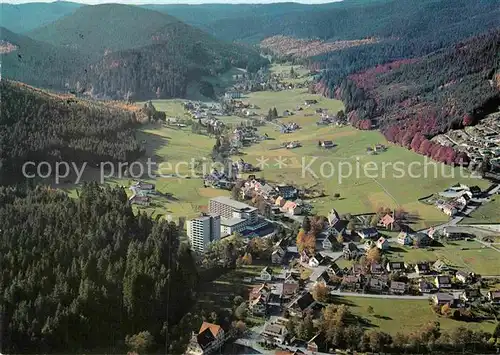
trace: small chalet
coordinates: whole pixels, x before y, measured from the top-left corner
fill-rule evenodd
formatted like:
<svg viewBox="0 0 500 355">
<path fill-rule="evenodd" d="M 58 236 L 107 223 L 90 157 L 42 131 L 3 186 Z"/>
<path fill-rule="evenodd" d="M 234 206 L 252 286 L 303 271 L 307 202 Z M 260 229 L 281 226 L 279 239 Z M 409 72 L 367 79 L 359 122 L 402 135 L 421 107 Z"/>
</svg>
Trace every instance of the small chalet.
<svg viewBox="0 0 500 355">
<path fill-rule="evenodd" d="M 412 245 L 413 241 L 409 234 L 405 232 L 400 232 L 397 238 L 397 242 L 402 245 L 407 246 L 408 246 Z"/>
<path fill-rule="evenodd" d="M 469 189 L 472 195 L 472 197 L 480 197 L 482 193 L 481 188 L 477 186 L 471 186 Z"/>
<path fill-rule="evenodd" d="M 137 182 L 131 186 L 131 190 L 133 188 L 138 190 L 147 191 L 153 191 L 155 190 L 155 186 L 154 184 L 146 183 L 142 181 L 139 181 Z"/>
<path fill-rule="evenodd" d="M 305 250 L 303 250 L 300 254 L 300 262 L 307 264 L 309 261 L 309 260 L 311 257 L 307 251 Z"/>
<path fill-rule="evenodd" d="M 129 198 L 129 203 L 143 206 L 149 206 L 150 204 L 150 198 L 147 196 L 134 195 Z"/>
<path fill-rule="evenodd" d="M 316 104 L 319 102 L 315 99 L 307 99 L 304 101 L 304 105 L 308 106 L 311 105 Z"/>
<path fill-rule="evenodd" d="M 451 279 L 448 275 L 439 275 L 435 277 L 435 284 L 438 289 L 447 288 L 452 288 Z"/>
<path fill-rule="evenodd" d="M 283 212 L 292 215 L 299 215 L 303 212 L 302 211 L 301 207 L 297 205 L 298 204 L 292 201 L 288 201 L 283 205 L 282 210 Z"/>
<path fill-rule="evenodd" d="M 429 263 L 423 262 L 415 264 L 414 268 L 416 273 L 420 275 L 427 274 L 430 272 L 430 267 Z"/>
<path fill-rule="evenodd" d="M 204 322 L 203 323 L 198 333 L 195 337 L 194 335 L 188 350 L 188 353 L 199 354 L 208 354 L 220 348 L 224 344 L 225 338 L 225 333 L 223 329 L 218 325 L 212 323 Z"/>
<path fill-rule="evenodd" d="M 328 348 L 326 339 L 322 332 L 321 332 L 317 334 L 307 342 L 307 350 L 314 353 L 323 352 L 321 353 L 326 353 L 328 352 Z"/>
<path fill-rule="evenodd" d="M 460 298 L 464 301 L 469 302 L 480 299 L 482 296 L 480 290 L 477 288 L 471 288 L 469 289 L 465 289 L 463 292 L 460 296 Z"/>
<path fill-rule="evenodd" d="M 370 291 L 375 292 L 380 292 L 385 288 L 387 287 L 387 282 L 384 280 L 374 277 L 375 278 L 371 278 L 368 284 Z"/>
<path fill-rule="evenodd" d="M 386 214 L 386 215 L 382 217 L 379 223 L 380 223 L 380 225 L 387 229 L 392 229 L 395 220 L 390 214 Z"/>
<path fill-rule="evenodd" d="M 275 187 L 275 189 L 280 197 L 281 196 L 285 199 L 294 199 L 297 197 L 298 191 L 295 187 L 288 185 L 279 185 Z"/>
<path fill-rule="evenodd" d="M 344 246 L 343 251 L 343 256 L 344 258 L 349 260 L 358 258 L 360 256 L 363 254 L 362 252 L 354 243 L 350 242 L 348 244 Z"/>
<path fill-rule="evenodd" d="M 270 294 L 270 290 L 266 283 L 261 285 L 254 287 L 251 291 L 249 295 L 249 307 L 252 314 L 258 316 L 262 316 L 266 314 Z"/>
<path fill-rule="evenodd" d="M 392 272 L 405 272 L 405 267 L 403 262 L 388 262 L 386 266 L 387 271 Z"/>
<path fill-rule="evenodd" d="M 420 280 L 418 286 L 419 284 L 419 291 L 422 293 L 431 293 L 434 289 L 434 288 L 433 284 L 424 280 Z"/>
<path fill-rule="evenodd" d="M 261 334 L 264 338 L 272 342 L 273 343 L 279 344 L 283 344 L 288 333 L 286 326 L 277 322 L 267 322 L 264 326 L 264 328 Z"/>
<path fill-rule="evenodd" d="M 336 276 L 338 277 L 342 276 L 343 272 L 338 265 L 334 262 L 327 268 L 326 272 L 327 271 L 330 275 L 331 276 Z"/>
<path fill-rule="evenodd" d="M 280 196 L 276 198 L 274 204 L 279 207 L 283 207 L 285 205 L 286 201 L 286 199 Z"/>
<path fill-rule="evenodd" d="M 442 272 L 447 271 L 450 269 L 448 265 L 445 262 L 441 260 L 437 260 L 432 266 L 432 269 L 439 273 Z"/>
<path fill-rule="evenodd" d="M 390 286 L 390 292 L 393 294 L 404 294 L 406 290 L 406 283 L 403 282 L 391 281 Z"/>
<path fill-rule="evenodd" d="M 487 296 L 489 301 L 490 301 L 491 303 L 500 304 L 500 290 L 496 290 L 492 291 L 489 291 Z"/>
<path fill-rule="evenodd" d="M 336 239 L 336 238 L 333 234 L 329 234 L 322 242 L 322 245 L 323 249 L 328 250 L 332 250 L 333 245 L 335 245 L 339 244 Z"/>
<path fill-rule="evenodd" d="M 360 275 L 365 273 L 365 270 L 363 265 L 359 263 L 355 263 L 352 265 L 351 272 L 354 275 Z"/>
<path fill-rule="evenodd" d="M 298 292 L 299 288 L 300 287 L 298 282 L 289 282 L 285 280 L 283 283 L 283 287 L 282 298 L 284 299 L 288 299 L 293 296 Z"/>
<path fill-rule="evenodd" d="M 330 279 L 330 275 L 326 270 L 318 276 L 315 281 L 316 284 L 322 284 L 327 287 L 332 286 L 331 277 Z"/>
<path fill-rule="evenodd" d="M 372 228 L 365 228 L 356 232 L 362 239 L 373 239 L 377 238 L 379 234 L 376 228 L 370 227 Z"/>
<path fill-rule="evenodd" d="M 377 275 L 378 274 L 382 274 L 385 272 L 384 268 L 381 264 L 374 262 L 375 263 L 371 263 L 370 268 L 370 273 L 373 274 Z"/>
<path fill-rule="evenodd" d="M 416 234 L 415 234 L 413 238 L 414 245 L 418 246 L 419 247 L 424 247 L 429 246 L 432 244 L 433 240 L 425 233 L 420 232 Z"/>
<path fill-rule="evenodd" d="M 377 240 L 376 245 L 376 247 L 381 250 L 385 250 L 389 249 L 389 243 L 386 238 L 382 237 L 381 237 Z"/>
<path fill-rule="evenodd" d="M 315 255 L 309 259 L 308 265 L 311 267 L 318 267 L 325 259 L 325 257 L 319 253 L 315 253 Z"/>
<path fill-rule="evenodd" d="M 288 307 L 291 314 L 295 316 L 298 315 L 302 315 L 308 310 L 312 308 L 316 305 L 316 302 L 310 292 L 306 292 L 300 296 L 290 303 Z"/>
<path fill-rule="evenodd" d="M 272 252 L 271 257 L 271 262 L 274 264 L 281 264 L 284 258 L 285 254 L 285 252 L 281 249 L 276 249 Z"/>
<path fill-rule="evenodd" d="M 452 294 L 446 293 L 436 293 L 432 298 L 434 304 L 437 305 L 451 304 L 454 300 L 454 296 Z"/>
<path fill-rule="evenodd" d="M 266 267 L 261 271 L 260 276 L 261 279 L 267 281 L 271 281 L 272 279 L 273 272 L 271 268 L 270 267 Z"/>
<path fill-rule="evenodd" d="M 327 149 L 335 147 L 335 143 L 334 145 L 333 141 L 327 140 L 326 141 L 322 141 L 321 143 L 321 147 Z"/>
<path fill-rule="evenodd" d="M 345 275 L 342 280 L 342 286 L 345 288 L 352 290 L 358 290 L 362 288 L 363 283 L 363 279 L 362 275 Z"/>
<path fill-rule="evenodd" d="M 456 279 L 463 283 L 466 283 L 470 278 L 470 273 L 460 270 L 458 270 L 455 275 Z"/>
</svg>

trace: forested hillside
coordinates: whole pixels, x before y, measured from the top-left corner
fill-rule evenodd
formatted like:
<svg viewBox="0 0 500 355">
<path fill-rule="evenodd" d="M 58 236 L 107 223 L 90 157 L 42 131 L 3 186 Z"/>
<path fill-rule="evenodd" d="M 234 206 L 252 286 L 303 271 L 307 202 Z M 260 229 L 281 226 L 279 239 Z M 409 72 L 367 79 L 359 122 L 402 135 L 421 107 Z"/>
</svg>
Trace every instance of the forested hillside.
<svg viewBox="0 0 500 355">
<path fill-rule="evenodd" d="M 61 192 L 42 187 L 29 191 L 0 187 L 0 280 L 1 332 L 3 353 L 84 353 L 91 351 L 102 353 L 126 353 L 124 346 L 125 336 L 148 330 L 156 339 L 153 343 L 165 344 L 162 328 L 168 324 L 171 337 L 169 353 L 179 353 L 180 335 L 173 335 L 177 324 L 192 302 L 192 292 L 197 282 L 197 274 L 190 250 L 180 244 L 178 231 L 175 225 L 164 221 L 153 221 L 144 214 L 134 215 L 122 188 L 100 187 L 96 184 L 82 186 L 79 199 L 71 199 Z"/>
<path fill-rule="evenodd" d="M 34 40 L 24 35 L 21 35 L 10 31 L 5 28 L 0 28 L 0 48 L 2 48 L 2 75 L 5 77 L 28 83 L 39 87 L 54 88 L 63 88 L 69 83 L 75 69 L 84 66 L 87 62 L 85 55 L 69 48 L 62 48 Z"/>
<path fill-rule="evenodd" d="M 52 22 L 66 15 L 71 13 L 83 5 L 82 4 L 63 1 L 56 1 L 48 3 L 38 2 L 18 4 L 12 4 L 4 3 L 0 4 L 0 26 L 4 27 L 14 32 L 23 33 Z"/>
<path fill-rule="evenodd" d="M 43 87 L 89 94 L 95 98 L 118 99 L 139 99 L 183 97 L 190 82 L 197 82 L 204 76 L 216 75 L 235 66 L 255 71 L 269 62 L 254 49 L 240 45 L 222 42 L 199 29 L 190 26 L 169 15 L 135 6 L 112 4 L 81 7 L 73 13 L 47 25 L 29 32 L 30 38 L 15 34 L 9 31 L 2 31 L 2 40 L 16 47 L 5 56 L 4 75 L 8 78 Z"/>
<path fill-rule="evenodd" d="M 17 83 L 3 79 L 0 84 L 1 101 L 0 106 L 1 115 L 0 122 L 0 146 L 2 147 L 0 159 L 3 165 L 1 172 L 3 176 L 13 177 L 21 174 L 21 165 L 27 161 L 45 161 L 54 162 L 59 160 L 95 163 L 102 161 L 130 161 L 142 154 L 141 147 L 134 137 L 133 128 L 141 117 L 142 113 L 84 100 L 78 100 L 69 96 L 57 96 Z"/>
<path fill-rule="evenodd" d="M 495 30 L 457 44 L 447 49 L 425 57 L 397 61 L 354 74 L 345 79 L 335 92 L 344 102 L 352 123 L 360 128 L 370 128 L 373 122 L 379 127 L 389 140 L 435 157 L 430 151 L 432 147 L 420 148 L 421 143 L 428 138 L 451 129 L 473 124 L 481 119 L 488 113 L 495 111 L 500 104 L 500 30 Z M 452 163 L 456 157 L 443 155 L 437 159 Z"/>
</svg>

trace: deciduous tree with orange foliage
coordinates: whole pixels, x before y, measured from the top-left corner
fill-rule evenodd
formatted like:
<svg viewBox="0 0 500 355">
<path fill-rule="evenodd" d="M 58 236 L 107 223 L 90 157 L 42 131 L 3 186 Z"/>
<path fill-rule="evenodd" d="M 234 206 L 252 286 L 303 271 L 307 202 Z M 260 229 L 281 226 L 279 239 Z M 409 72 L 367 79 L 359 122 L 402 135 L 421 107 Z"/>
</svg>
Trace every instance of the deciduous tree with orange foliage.
<svg viewBox="0 0 500 355">
<path fill-rule="evenodd" d="M 297 236 L 296 243 L 299 253 L 300 253 L 305 250 L 310 253 L 314 253 L 316 244 L 316 240 L 315 236 L 311 233 L 306 234 L 301 228 Z"/>
</svg>

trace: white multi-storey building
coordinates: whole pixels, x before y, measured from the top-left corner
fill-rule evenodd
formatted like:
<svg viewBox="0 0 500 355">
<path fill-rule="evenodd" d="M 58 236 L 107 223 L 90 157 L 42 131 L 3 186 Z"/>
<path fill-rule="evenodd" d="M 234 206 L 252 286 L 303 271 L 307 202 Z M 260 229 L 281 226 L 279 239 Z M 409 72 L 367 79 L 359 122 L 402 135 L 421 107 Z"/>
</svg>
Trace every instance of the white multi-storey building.
<svg viewBox="0 0 500 355">
<path fill-rule="evenodd" d="M 209 212 L 213 214 L 221 215 L 221 233 L 223 236 L 243 231 L 247 226 L 251 226 L 258 223 L 258 212 L 257 208 L 251 206 L 224 196 L 221 196 L 210 199 L 209 205 Z"/>
<path fill-rule="evenodd" d="M 187 228 L 187 234 L 193 250 L 200 253 L 206 252 L 210 243 L 214 241 L 219 240 L 221 235 L 221 219 L 219 215 L 215 214 L 207 214 L 199 217 L 188 221 Z"/>
</svg>

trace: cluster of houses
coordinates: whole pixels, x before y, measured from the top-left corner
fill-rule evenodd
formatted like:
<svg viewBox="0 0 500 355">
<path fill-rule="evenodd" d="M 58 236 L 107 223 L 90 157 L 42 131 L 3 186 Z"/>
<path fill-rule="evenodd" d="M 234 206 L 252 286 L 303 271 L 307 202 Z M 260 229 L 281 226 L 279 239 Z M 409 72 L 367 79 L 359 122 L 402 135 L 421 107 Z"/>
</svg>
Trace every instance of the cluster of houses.
<svg viewBox="0 0 500 355">
<path fill-rule="evenodd" d="M 500 168 L 500 132 L 499 113 L 494 113 L 481 120 L 478 124 L 466 127 L 462 130 L 453 130 L 445 134 L 434 137 L 433 139 L 443 145 L 452 147 L 456 150 L 466 152 L 470 160 L 469 165 L 469 169 L 474 170 L 480 168 L 487 159 L 498 168 Z"/>
<path fill-rule="evenodd" d="M 348 124 L 347 118 L 348 117 L 342 118 L 335 114 L 331 115 L 328 111 L 328 109 L 325 109 L 319 108 L 314 111 L 319 114 L 320 114 L 320 118 L 316 123 L 318 126 L 323 125 L 328 125 L 343 126 Z"/>
<path fill-rule="evenodd" d="M 461 184 L 457 184 L 452 186 L 444 191 L 439 193 L 439 198 L 435 201 L 435 206 L 444 213 L 449 216 L 454 216 L 468 208 L 468 205 L 474 202 L 474 199 L 481 197 L 482 193 L 481 189 L 477 186 L 469 186 Z"/>
<path fill-rule="evenodd" d="M 231 148 L 237 151 L 238 148 L 251 146 L 249 145 L 265 140 L 269 138 L 267 134 L 260 135 L 256 127 L 248 126 L 239 126 L 233 130 L 230 136 L 230 140 Z"/>
<path fill-rule="evenodd" d="M 217 103 L 207 103 L 196 101 L 186 101 L 184 104 L 184 109 L 189 112 L 192 118 L 197 120 L 200 119 L 208 118 L 216 116 L 224 116 L 225 114 L 221 104 Z"/>
<path fill-rule="evenodd" d="M 291 122 L 289 123 L 281 123 L 280 128 L 280 132 L 283 133 L 291 133 L 301 128 L 300 127 L 296 122 Z"/>
<path fill-rule="evenodd" d="M 129 204 L 134 204 L 142 206 L 149 206 L 151 202 L 151 196 L 156 195 L 155 184 L 147 183 L 142 181 L 138 181 L 128 188 L 133 192 L 129 199 Z"/>
</svg>

